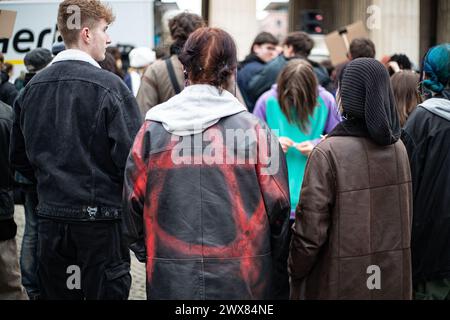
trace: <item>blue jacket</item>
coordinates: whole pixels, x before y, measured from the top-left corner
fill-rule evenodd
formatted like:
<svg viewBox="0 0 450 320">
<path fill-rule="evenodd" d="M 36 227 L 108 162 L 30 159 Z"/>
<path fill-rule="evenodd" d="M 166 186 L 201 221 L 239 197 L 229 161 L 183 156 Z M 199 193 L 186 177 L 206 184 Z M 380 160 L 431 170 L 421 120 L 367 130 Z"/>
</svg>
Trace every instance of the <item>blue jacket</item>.
<svg viewBox="0 0 450 320">
<path fill-rule="evenodd" d="M 287 58 L 282 54 L 264 66 L 264 68 L 256 75 L 252 78 L 248 85 L 248 93 L 250 97 L 256 101 L 262 94 L 270 89 L 272 85 L 277 82 L 277 78 L 279 74 L 288 62 L 293 59 L 298 59 L 298 57 L 291 58 Z M 318 78 L 319 84 L 326 88 L 330 81 L 327 70 L 319 64 L 311 60 L 307 60 L 313 67 L 314 71 Z"/>
<path fill-rule="evenodd" d="M 14 105 L 15 119 L 13 126 L 11 161 L 14 170 L 18 171 L 28 179 L 37 181 L 38 201 L 37 215 L 66 220 L 107 220 L 120 218 L 121 212 L 123 179 L 125 163 L 134 138 L 142 122 L 137 103 L 132 94 L 119 77 L 109 72 L 96 67 L 87 62 L 73 60 L 57 62 L 36 75 L 20 94 Z"/>
<path fill-rule="evenodd" d="M 249 94 L 249 90 L 248 85 L 252 78 L 261 71 L 265 67 L 265 63 L 255 55 L 251 54 L 251 55 L 247 56 L 245 60 L 241 64 L 241 66 L 238 72 L 237 81 L 240 90 L 248 110 L 252 112 L 256 103 L 256 101 L 253 96 Z"/>
</svg>

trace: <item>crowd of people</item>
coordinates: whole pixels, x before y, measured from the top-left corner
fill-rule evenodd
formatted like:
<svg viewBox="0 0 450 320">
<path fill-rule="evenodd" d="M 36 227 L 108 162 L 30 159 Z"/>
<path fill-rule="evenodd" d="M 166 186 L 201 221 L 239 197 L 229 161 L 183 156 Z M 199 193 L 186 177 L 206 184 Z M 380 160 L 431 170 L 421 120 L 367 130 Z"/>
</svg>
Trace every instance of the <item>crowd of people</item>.
<svg viewBox="0 0 450 320">
<path fill-rule="evenodd" d="M 106 28 L 116 19 L 110 8 L 97 0 L 64 0 L 58 8 L 58 27 L 65 44 L 55 52 L 40 47 L 26 54 L 24 61 L 27 71 L 14 86 L 9 80 L 10 72 L 0 55 L 1 78 L 0 101 L 0 299 L 127 299 L 131 288 L 130 251 L 146 266 L 147 299 L 450 299 L 450 219 L 448 215 L 450 179 L 450 44 L 441 44 L 429 49 L 418 71 L 403 53 L 376 60 L 376 47 L 370 39 L 355 38 L 349 46 L 348 61 L 334 67 L 329 60 L 319 63 L 309 58 L 315 42 L 304 32 L 290 32 L 282 44 L 269 32 L 258 33 L 245 60 L 238 62 L 236 45 L 231 35 L 219 28 L 208 28 L 201 16 L 184 12 L 169 20 L 169 27 L 173 42 L 166 57 L 147 48 L 134 48 L 129 54 L 129 68 L 124 72 L 120 51 L 112 47 Z M 19 258 L 16 243 L 15 203 L 23 203 L 26 223 Z M 81 9 L 81 28 L 68 28 L 71 12 L 68 8 L 75 5 Z M 79 269 L 79 285 L 67 285 L 72 268 Z"/>
</svg>

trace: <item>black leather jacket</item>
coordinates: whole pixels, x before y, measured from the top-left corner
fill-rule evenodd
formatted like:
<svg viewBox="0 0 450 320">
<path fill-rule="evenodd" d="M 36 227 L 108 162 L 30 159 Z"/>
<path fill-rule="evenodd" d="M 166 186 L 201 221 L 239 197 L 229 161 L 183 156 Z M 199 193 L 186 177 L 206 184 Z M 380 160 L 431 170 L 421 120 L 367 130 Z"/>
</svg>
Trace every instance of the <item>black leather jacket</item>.
<svg viewBox="0 0 450 320">
<path fill-rule="evenodd" d="M 284 297 L 284 289 L 288 284 L 286 260 L 283 249 L 286 245 L 289 223 L 290 204 L 288 179 L 285 158 L 277 139 L 262 122 L 247 111 L 224 118 L 200 134 L 183 137 L 183 143 L 178 145 L 177 138 L 166 131 L 161 123 L 146 120 L 137 136 L 126 167 L 124 188 L 126 208 L 123 218 L 125 239 L 140 261 L 147 262 L 147 299 L 226 299 L 279 299 Z M 237 142 L 218 138 L 237 128 L 255 134 L 258 138 Z M 226 164 L 211 158 L 211 150 L 215 150 L 215 155 L 231 155 L 239 160 Z M 203 146 L 181 151 L 177 147 L 204 139 L 208 140 Z M 261 154 L 267 153 L 274 170 L 270 174 L 264 173 L 267 163 Z M 186 163 L 179 163 L 180 151 Z M 256 145 L 259 152 L 253 153 Z M 222 154 L 216 150 L 227 150 Z"/>
<path fill-rule="evenodd" d="M 123 176 L 126 160 L 134 138 L 142 122 L 135 98 L 118 76 L 82 61 L 62 61 L 55 63 L 35 76 L 20 94 L 14 106 L 15 118 L 13 129 L 11 161 L 13 168 L 28 178 L 36 181 L 39 201 L 37 209 L 39 215 L 67 220 L 107 220 L 120 218 L 122 197 Z"/>
<path fill-rule="evenodd" d="M 12 179 L 10 171 L 8 158 L 10 139 L 10 134 L 13 118 L 12 110 L 10 106 L 0 101 L 0 178 L 0 221 L 11 218 L 13 216 L 14 208 L 14 203 L 12 199 Z"/>
</svg>

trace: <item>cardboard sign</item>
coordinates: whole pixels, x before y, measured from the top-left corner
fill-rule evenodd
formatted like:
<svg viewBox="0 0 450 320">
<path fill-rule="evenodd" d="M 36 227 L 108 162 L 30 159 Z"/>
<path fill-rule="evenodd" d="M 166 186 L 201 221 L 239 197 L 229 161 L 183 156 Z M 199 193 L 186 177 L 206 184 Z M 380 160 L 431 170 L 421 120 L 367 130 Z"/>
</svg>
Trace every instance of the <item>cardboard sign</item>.
<svg viewBox="0 0 450 320">
<path fill-rule="evenodd" d="M 8 39 L 12 37 L 17 12 L 13 11 L 5 10 L 0 10 L 0 39 L 4 38 L 8 38 Z"/>
<path fill-rule="evenodd" d="M 327 45 L 330 54 L 330 58 L 332 62 L 335 66 L 348 60 L 347 55 L 349 48 L 350 44 L 354 39 L 359 38 L 368 38 L 369 35 L 362 21 L 359 21 L 355 23 L 335 31 L 329 34 L 325 37 L 325 41 Z"/>
</svg>

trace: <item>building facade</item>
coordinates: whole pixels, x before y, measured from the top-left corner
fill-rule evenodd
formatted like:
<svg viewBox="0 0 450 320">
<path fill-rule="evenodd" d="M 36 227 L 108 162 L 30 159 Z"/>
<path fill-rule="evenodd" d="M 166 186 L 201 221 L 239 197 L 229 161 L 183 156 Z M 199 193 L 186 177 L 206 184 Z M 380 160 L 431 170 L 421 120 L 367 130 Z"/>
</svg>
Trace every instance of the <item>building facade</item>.
<svg viewBox="0 0 450 320">
<path fill-rule="evenodd" d="M 301 11 L 314 9 L 321 10 L 324 16 L 323 24 L 325 33 L 333 31 L 358 21 L 362 21 L 366 24 L 370 37 L 377 46 L 377 59 L 385 55 L 391 55 L 397 53 L 406 53 L 417 66 L 429 47 L 444 42 L 450 42 L 450 0 L 316 0 L 291 0 L 289 9 L 289 27 L 290 31 L 299 30 L 301 23 Z"/>
</svg>

